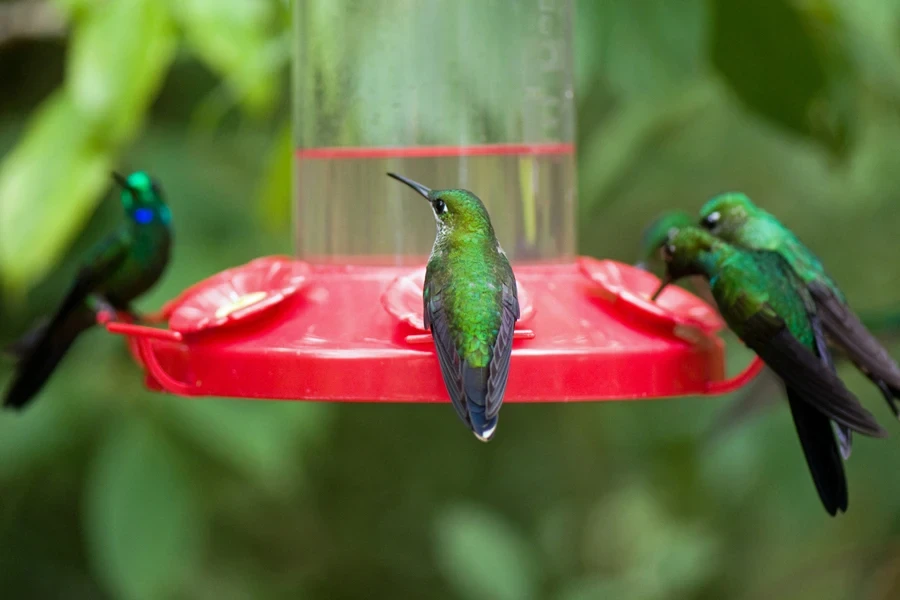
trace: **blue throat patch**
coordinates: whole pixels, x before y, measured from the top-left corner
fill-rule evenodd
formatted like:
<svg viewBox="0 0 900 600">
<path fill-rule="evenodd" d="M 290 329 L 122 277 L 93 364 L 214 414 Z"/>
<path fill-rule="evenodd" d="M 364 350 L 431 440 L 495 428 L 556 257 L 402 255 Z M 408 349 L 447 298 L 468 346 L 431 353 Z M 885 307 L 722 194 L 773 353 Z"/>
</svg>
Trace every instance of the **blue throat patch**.
<svg viewBox="0 0 900 600">
<path fill-rule="evenodd" d="M 141 224 L 148 224 L 154 220 L 155 212 L 150 208 L 143 207 L 136 209 L 133 213 L 133 218 L 136 223 Z"/>
</svg>

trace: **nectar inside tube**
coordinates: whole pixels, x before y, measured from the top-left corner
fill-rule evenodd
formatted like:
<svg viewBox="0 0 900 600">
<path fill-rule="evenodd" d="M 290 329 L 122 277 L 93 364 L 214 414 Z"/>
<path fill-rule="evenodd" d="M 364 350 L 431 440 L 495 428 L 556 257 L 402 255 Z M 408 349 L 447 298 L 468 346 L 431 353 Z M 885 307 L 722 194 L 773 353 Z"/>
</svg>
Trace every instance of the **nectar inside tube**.
<svg viewBox="0 0 900 600">
<path fill-rule="evenodd" d="M 472 191 L 485 203 L 498 239 L 511 260 L 517 262 L 543 262 L 572 259 L 575 251 L 574 148 L 572 144 L 494 144 L 477 146 L 387 147 L 366 148 L 350 147 L 299 149 L 295 152 L 297 218 L 295 234 L 299 254 L 307 260 L 318 262 L 338 261 L 419 264 L 426 258 L 434 239 L 433 217 L 424 207 L 409 203 L 403 188 L 384 176 L 384 172 L 396 172 L 434 188 L 458 187 Z"/>
</svg>

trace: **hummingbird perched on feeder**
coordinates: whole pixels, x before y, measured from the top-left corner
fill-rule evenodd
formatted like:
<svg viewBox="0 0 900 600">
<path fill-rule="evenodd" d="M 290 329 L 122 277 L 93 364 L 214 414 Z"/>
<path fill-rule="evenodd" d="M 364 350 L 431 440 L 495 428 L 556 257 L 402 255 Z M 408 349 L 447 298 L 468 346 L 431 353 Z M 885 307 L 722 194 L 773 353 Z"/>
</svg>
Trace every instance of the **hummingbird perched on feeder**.
<svg viewBox="0 0 900 600">
<path fill-rule="evenodd" d="M 481 200 L 469 191 L 457 189 L 433 190 L 400 175 L 387 173 L 391 177 L 405 183 L 429 202 L 437 225 L 437 233 L 426 271 L 423 294 L 425 328 L 431 330 L 445 384 L 456 412 L 480 441 L 488 442 L 495 433 L 508 375 L 515 324 L 520 315 L 516 281 L 510 264 L 496 237 L 487 211 Z"/>
<path fill-rule="evenodd" d="M 634 266 L 643 270 L 650 271 L 657 261 L 662 261 L 664 248 L 670 236 L 675 234 L 679 228 L 696 226 L 696 217 L 684 211 L 672 210 L 658 214 L 645 228 L 640 238 L 638 260 Z M 720 435 L 736 424 L 744 420 L 757 410 L 774 403 L 770 389 L 777 378 L 768 367 L 763 373 L 750 384 L 744 395 L 724 411 L 712 426 L 710 439 Z M 706 279 L 700 275 L 693 275 L 688 278 L 692 289 L 709 305 L 715 307 L 716 303 Z"/>
<path fill-rule="evenodd" d="M 18 360 L 12 382 L 5 395 L 4 406 L 18 409 L 24 406 L 38 393 L 78 336 L 97 322 L 97 313 L 120 311 L 134 314 L 129 303 L 153 286 L 161 276 L 169 260 L 172 239 L 171 214 L 158 183 L 145 173 L 138 171 L 125 177 L 113 172 L 113 179 L 122 187 L 121 201 L 126 217 L 125 222 L 90 251 L 69 290 L 53 317 L 45 319 L 8 349 Z"/>
<path fill-rule="evenodd" d="M 711 199 L 701 208 L 701 225 L 716 236 L 741 248 L 778 254 L 785 260 L 812 298 L 830 343 L 841 349 L 863 374 L 867 376 L 879 389 L 896 417 L 900 418 L 900 408 L 896 401 L 900 396 L 900 368 L 880 342 L 867 328 L 850 307 L 842 291 L 826 272 L 821 261 L 794 233 L 769 213 L 758 207 L 743 193 L 725 193 Z"/>
<path fill-rule="evenodd" d="M 686 212 L 674 210 L 661 213 L 646 226 L 641 235 L 639 249 L 639 261 L 634 266 L 642 270 L 650 271 L 652 266 L 662 259 L 661 254 L 670 234 L 680 228 L 696 225 L 696 219 Z M 700 276 L 691 276 L 689 280 L 694 291 L 707 303 L 714 306 L 715 302 L 705 279 Z"/>
<path fill-rule="evenodd" d="M 666 285 L 682 277 L 699 274 L 708 280 L 720 312 L 728 325 L 783 381 L 797 432 L 810 470 L 822 503 L 831 516 L 848 508 L 848 494 L 842 459 L 829 421 L 865 435 L 882 438 L 887 434 L 837 376 L 830 357 L 816 306 L 806 288 L 799 284 L 795 273 L 779 254 L 745 251 L 728 243 L 697 227 L 687 227 L 674 231 L 664 248 L 667 269 L 665 278 L 653 298 L 655 299 Z"/>
</svg>

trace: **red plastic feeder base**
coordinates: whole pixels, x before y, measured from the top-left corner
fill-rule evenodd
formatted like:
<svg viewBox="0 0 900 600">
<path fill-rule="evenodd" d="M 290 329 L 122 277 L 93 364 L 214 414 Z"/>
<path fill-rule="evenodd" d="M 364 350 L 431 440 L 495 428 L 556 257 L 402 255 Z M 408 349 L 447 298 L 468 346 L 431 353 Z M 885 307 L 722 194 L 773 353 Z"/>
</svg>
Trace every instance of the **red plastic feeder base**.
<svg viewBox="0 0 900 600">
<path fill-rule="evenodd" d="M 149 388 L 182 395 L 332 401 L 449 402 L 429 332 L 422 330 L 422 285 L 425 268 L 343 265 L 312 265 L 286 257 L 266 257 L 221 273 L 191 287 L 165 307 L 156 319 L 168 322 L 168 330 L 114 321 L 104 323 L 109 331 L 129 336 L 132 352 L 146 370 L 146 382 Z M 724 379 L 724 343 L 715 335 L 724 325 L 714 309 L 681 288 L 670 285 L 655 304 L 648 299 L 660 281 L 653 275 L 617 262 L 581 258 L 566 264 L 524 265 L 515 267 L 522 315 L 517 325 L 505 402 L 543 402 L 635 399 L 730 392 L 747 383 L 763 368 L 759 360 L 734 379 Z"/>
</svg>

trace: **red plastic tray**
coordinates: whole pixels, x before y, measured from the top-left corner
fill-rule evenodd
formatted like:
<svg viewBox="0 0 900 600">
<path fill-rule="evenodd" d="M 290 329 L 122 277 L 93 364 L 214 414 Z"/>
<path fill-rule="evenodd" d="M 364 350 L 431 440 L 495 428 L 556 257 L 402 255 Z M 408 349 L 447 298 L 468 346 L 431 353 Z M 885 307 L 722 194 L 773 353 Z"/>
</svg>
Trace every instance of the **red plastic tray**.
<svg viewBox="0 0 900 600">
<path fill-rule="evenodd" d="M 310 264 L 287 257 L 265 257 L 221 273 L 199 283 L 168 303 L 154 319 L 168 324 L 167 330 L 103 319 L 108 331 L 129 336 L 133 354 L 145 370 L 149 388 L 182 395 L 329 401 L 449 402 L 430 335 L 421 326 L 423 268 Z M 763 368 L 758 359 L 734 379 L 724 378 L 724 344 L 716 334 L 724 325 L 716 312 L 697 297 L 674 285 L 667 288 L 655 304 L 648 299 L 660 282 L 654 275 L 623 264 L 582 257 L 570 263 L 515 266 L 523 315 L 517 325 L 505 402 L 543 402 L 638 399 L 730 392 L 749 382 Z"/>
</svg>

